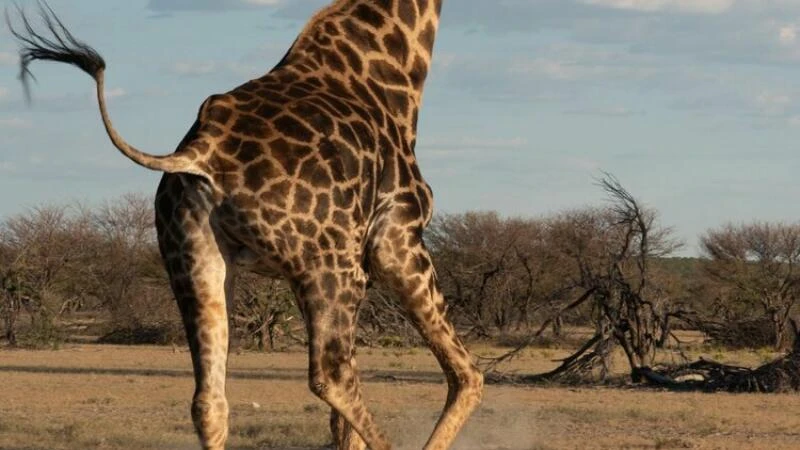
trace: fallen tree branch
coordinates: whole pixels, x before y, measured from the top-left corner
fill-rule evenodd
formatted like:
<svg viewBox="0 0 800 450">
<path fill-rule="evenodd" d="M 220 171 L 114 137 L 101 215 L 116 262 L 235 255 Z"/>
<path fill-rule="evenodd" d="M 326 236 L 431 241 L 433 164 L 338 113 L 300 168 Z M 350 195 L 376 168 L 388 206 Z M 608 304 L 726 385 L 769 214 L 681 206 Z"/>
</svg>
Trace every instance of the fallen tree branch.
<svg viewBox="0 0 800 450">
<path fill-rule="evenodd" d="M 692 363 L 671 367 L 667 367 L 656 370 L 648 368 L 642 368 L 639 372 L 649 385 L 676 390 L 695 390 L 711 392 L 721 391 L 732 392 L 749 392 L 770 393 L 791 392 L 800 391 L 800 355 L 797 351 L 792 352 L 771 362 L 755 368 L 751 368 L 729 365 L 706 359 L 701 359 Z"/>
</svg>

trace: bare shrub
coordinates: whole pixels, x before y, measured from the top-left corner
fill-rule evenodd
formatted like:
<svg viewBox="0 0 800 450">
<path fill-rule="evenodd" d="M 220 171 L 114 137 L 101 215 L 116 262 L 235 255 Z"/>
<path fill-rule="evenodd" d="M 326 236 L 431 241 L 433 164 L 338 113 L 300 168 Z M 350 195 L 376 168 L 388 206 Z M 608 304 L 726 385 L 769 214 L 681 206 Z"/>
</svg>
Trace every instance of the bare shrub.
<svg viewBox="0 0 800 450">
<path fill-rule="evenodd" d="M 420 336 L 406 318 L 405 313 L 394 297 L 386 292 L 379 285 L 368 290 L 367 296 L 360 309 L 359 314 L 357 339 L 359 344 L 368 346 L 391 347 L 398 347 L 419 345 L 423 343 Z"/>
<path fill-rule="evenodd" d="M 246 273 L 237 278 L 234 306 L 231 321 L 234 328 L 234 334 L 243 348 L 254 348 L 260 351 L 275 351 L 278 340 L 283 339 L 286 345 L 305 341 L 305 334 L 299 312 L 294 301 L 294 297 L 285 281 L 261 277 L 257 275 Z"/>
<path fill-rule="evenodd" d="M 545 236 L 545 222 L 536 219 L 502 218 L 495 212 L 470 212 L 466 213 L 436 216 L 425 236 L 435 258 L 443 290 L 455 321 L 469 327 L 469 334 L 480 337 L 488 337 L 496 332 L 507 334 L 512 330 L 526 329 L 531 326 L 537 312 L 552 308 L 565 290 L 560 274 Z"/>
<path fill-rule="evenodd" d="M 17 334 L 21 316 L 26 314 L 33 345 L 51 344 L 61 339 L 57 329 L 57 320 L 76 300 L 67 289 L 72 279 L 71 274 L 80 267 L 88 252 L 87 241 L 90 235 L 90 229 L 84 216 L 63 205 L 36 208 L 6 219 L 0 225 L 0 292 L 3 301 L 0 310 L 4 320 L 6 341 L 13 345 L 19 343 Z"/>
<path fill-rule="evenodd" d="M 771 319 L 773 333 L 771 345 L 779 349 L 787 343 L 786 334 L 788 320 L 800 296 L 800 272 L 797 267 L 800 262 L 800 224 L 754 222 L 740 225 L 729 224 L 708 231 L 701 238 L 701 243 L 706 259 L 704 267 L 709 277 L 720 285 L 717 315 L 722 315 L 732 322 L 738 322 L 756 319 L 760 316 Z"/>
</svg>

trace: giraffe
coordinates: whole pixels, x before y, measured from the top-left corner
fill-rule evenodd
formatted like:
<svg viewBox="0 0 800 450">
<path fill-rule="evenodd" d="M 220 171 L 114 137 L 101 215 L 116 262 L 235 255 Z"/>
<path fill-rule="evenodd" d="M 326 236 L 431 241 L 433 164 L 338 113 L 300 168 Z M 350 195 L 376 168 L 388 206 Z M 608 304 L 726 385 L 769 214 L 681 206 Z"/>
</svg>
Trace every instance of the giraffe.
<svg viewBox="0 0 800 450">
<path fill-rule="evenodd" d="M 422 177 L 415 156 L 417 120 L 443 0 L 335 0 L 312 16 L 281 61 L 269 72 L 222 94 L 212 95 L 203 102 L 192 126 L 171 155 L 155 156 L 132 147 L 114 130 L 107 110 L 104 89 L 105 62 L 96 51 L 73 36 L 45 2 L 39 6 L 48 35 L 38 33 L 19 7 L 22 30 L 13 28 L 6 12 L 8 26 L 21 44 L 21 78 L 25 84 L 31 63 L 42 59 L 75 65 L 94 78 L 102 122 L 114 146 L 134 163 L 164 173 L 156 192 L 155 207 L 159 246 L 184 323 L 192 358 L 196 386 L 190 413 L 203 449 L 224 449 L 228 431 L 228 406 L 225 391 L 228 344 L 228 314 L 236 273 L 245 270 L 289 280 L 307 328 L 310 390 L 331 407 L 331 430 L 336 448 L 384 450 L 392 447 L 364 403 L 356 367 L 354 338 L 357 313 L 369 280 L 380 282 L 392 291 L 442 367 L 449 387 L 445 404 L 424 449 L 447 449 L 481 398 L 483 379 L 447 317 L 445 302 L 422 234 L 432 215 L 432 190 Z"/>
</svg>

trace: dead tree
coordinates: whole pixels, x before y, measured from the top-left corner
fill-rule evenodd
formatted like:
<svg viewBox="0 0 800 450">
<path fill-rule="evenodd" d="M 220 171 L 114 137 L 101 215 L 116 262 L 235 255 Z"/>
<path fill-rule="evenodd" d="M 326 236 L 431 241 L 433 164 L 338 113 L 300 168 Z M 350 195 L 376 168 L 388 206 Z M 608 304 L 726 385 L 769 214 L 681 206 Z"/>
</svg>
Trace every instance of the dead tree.
<svg viewBox="0 0 800 450">
<path fill-rule="evenodd" d="M 609 372 L 610 356 L 613 348 L 622 348 L 627 358 L 632 378 L 638 380 L 642 370 L 652 366 L 657 346 L 668 332 L 664 318 L 669 312 L 669 297 L 654 281 L 650 265 L 652 259 L 670 254 L 680 245 L 671 238 L 671 230 L 657 226 L 655 212 L 642 207 L 626 189 L 611 174 L 606 174 L 598 183 L 608 195 L 611 203 L 607 208 L 573 211 L 558 217 L 550 223 L 550 239 L 559 245 L 565 263 L 570 265 L 580 293 L 574 301 L 567 304 L 545 323 L 545 327 L 564 312 L 590 303 L 595 334 L 572 355 L 564 360 L 560 366 L 549 373 L 536 376 L 530 380 L 572 380 L 576 378 L 605 378 Z M 486 369 L 496 368 L 499 362 L 513 356 L 516 352 L 486 361 Z"/>
</svg>

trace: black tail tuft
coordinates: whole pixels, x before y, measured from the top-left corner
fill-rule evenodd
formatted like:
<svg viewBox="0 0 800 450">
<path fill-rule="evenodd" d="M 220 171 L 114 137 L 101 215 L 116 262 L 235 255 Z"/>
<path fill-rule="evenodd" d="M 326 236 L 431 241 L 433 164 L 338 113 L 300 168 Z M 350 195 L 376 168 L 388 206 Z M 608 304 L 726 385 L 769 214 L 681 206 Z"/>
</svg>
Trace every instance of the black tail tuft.
<svg viewBox="0 0 800 450">
<path fill-rule="evenodd" d="M 40 60 L 53 61 L 67 63 L 78 67 L 94 78 L 105 68 L 105 63 L 102 57 L 91 47 L 75 38 L 66 28 L 47 3 L 42 0 L 38 0 L 39 11 L 43 22 L 51 36 L 46 36 L 36 32 L 20 6 L 15 4 L 16 9 L 25 30 L 19 31 L 13 28 L 7 9 L 5 13 L 6 22 L 12 34 L 19 40 L 22 45 L 20 52 L 20 79 L 25 90 L 26 97 L 30 99 L 29 86 L 29 79 L 34 78 L 28 67 L 33 61 Z"/>
</svg>

